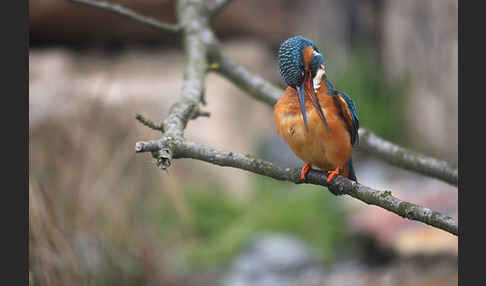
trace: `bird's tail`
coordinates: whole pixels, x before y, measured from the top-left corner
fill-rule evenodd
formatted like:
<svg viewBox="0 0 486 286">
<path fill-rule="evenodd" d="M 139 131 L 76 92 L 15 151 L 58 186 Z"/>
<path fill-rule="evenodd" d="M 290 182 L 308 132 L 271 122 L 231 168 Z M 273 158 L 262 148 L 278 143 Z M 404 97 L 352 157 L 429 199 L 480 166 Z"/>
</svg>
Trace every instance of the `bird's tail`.
<svg viewBox="0 0 486 286">
<path fill-rule="evenodd" d="M 352 158 L 350 158 L 348 162 L 346 164 L 344 168 L 344 174 L 347 174 L 347 178 L 356 182 L 357 182 L 357 180 L 355 172 L 352 161 Z"/>
</svg>

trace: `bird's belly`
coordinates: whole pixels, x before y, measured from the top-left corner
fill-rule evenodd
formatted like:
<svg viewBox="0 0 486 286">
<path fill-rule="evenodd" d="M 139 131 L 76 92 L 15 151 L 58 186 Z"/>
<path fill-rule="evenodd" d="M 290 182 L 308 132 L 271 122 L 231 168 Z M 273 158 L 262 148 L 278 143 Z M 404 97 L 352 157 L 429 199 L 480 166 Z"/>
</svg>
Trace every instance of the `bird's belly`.
<svg viewBox="0 0 486 286">
<path fill-rule="evenodd" d="M 311 164 L 312 167 L 324 170 L 332 170 L 338 167 L 342 167 L 349 159 L 351 155 L 351 150 L 350 137 L 343 120 L 338 116 L 333 116 L 327 113 L 323 110 L 327 120 L 330 131 L 330 135 L 326 130 L 318 114 L 313 110 L 308 110 L 307 114 L 309 129 L 307 133 L 301 114 L 282 114 L 276 116 L 277 124 L 277 131 L 284 139 L 296 155 L 305 162 Z"/>
</svg>

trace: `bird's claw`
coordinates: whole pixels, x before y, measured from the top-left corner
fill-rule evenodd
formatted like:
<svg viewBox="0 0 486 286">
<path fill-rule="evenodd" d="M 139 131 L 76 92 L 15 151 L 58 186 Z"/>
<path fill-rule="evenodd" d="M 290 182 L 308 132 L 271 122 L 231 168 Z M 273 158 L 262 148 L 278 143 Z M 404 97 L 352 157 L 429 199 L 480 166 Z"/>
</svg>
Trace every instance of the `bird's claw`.
<svg viewBox="0 0 486 286">
<path fill-rule="evenodd" d="M 328 184 L 336 174 L 339 174 L 339 167 L 337 167 L 337 168 L 333 170 L 328 172 L 328 176 L 327 180 Z"/>
<path fill-rule="evenodd" d="M 301 179 L 305 181 L 306 180 L 306 176 L 308 172 L 310 169 L 310 164 L 308 163 L 307 162 L 303 168 L 302 167 L 301 175 Z"/>
</svg>

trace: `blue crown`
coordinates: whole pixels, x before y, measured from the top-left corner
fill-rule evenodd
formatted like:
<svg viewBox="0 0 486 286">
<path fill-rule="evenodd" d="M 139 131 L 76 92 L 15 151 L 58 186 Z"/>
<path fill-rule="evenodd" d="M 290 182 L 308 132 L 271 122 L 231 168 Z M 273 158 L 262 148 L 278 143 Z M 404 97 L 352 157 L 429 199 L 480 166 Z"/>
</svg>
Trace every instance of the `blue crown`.
<svg viewBox="0 0 486 286">
<path fill-rule="evenodd" d="M 280 73 L 286 83 L 290 86 L 295 88 L 298 85 L 302 83 L 303 77 L 304 65 L 302 53 L 303 48 L 307 46 L 311 46 L 316 52 L 320 52 L 319 51 L 313 42 L 301 36 L 296 36 L 288 39 L 284 42 L 281 45 L 278 52 L 278 58 Z M 320 61 L 322 64 L 322 57 Z"/>
</svg>

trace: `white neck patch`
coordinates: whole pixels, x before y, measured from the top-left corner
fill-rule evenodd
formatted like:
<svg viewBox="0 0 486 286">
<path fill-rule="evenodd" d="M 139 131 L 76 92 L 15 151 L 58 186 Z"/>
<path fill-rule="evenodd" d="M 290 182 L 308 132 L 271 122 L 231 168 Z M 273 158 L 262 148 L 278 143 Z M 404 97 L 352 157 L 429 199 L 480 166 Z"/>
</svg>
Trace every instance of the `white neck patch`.
<svg viewBox="0 0 486 286">
<path fill-rule="evenodd" d="M 314 88 L 317 90 L 320 86 L 321 79 L 324 74 L 325 74 L 325 70 L 323 65 L 321 65 L 321 66 L 317 72 L 315 77 L 313 79 Z"/>
</svg>

